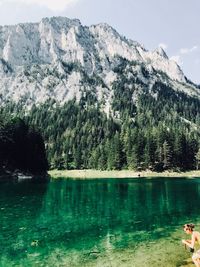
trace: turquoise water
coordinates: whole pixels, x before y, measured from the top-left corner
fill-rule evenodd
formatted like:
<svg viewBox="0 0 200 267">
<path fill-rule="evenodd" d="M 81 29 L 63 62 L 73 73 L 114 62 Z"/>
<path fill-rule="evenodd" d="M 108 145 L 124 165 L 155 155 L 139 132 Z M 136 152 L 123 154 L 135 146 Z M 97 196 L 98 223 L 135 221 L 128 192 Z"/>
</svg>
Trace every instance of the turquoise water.
<svg viewBox="0 0 200 267">
<path fill-rule="evenodd" d="M 196 222 L 196 228 L 200 231 L 200 179 L 168 179 L 164 178 L 148 179 L 105 179 L 83 180 L 63 179 L 53 180 L 46 184 L 37 184 L 25 182 L 21 183 L 0 183 L 0 266 L 6 267 L 19 266 L 114 266 L 129 266 L 136 267 L 145 266 L 149 267 L 166 266 L 186 266 L 184 261 L 191 256 L 189 252 L 185 251 L 181 243 L 181 239 L 188 238 L 183 232 L 182 225 L 188 222 Z"/>
</svg>

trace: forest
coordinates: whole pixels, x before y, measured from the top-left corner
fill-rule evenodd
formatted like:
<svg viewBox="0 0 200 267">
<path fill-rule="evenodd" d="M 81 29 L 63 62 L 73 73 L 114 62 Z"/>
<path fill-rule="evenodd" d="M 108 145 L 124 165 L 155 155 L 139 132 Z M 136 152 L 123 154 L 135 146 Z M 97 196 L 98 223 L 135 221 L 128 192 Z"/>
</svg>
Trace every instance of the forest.
<svg viewBox="0 0 200 267">
<path fill-rule="evenodd" d="M 124 88 L 124 82 L 121 80 L 113 85 L 114 91 L 110 113 L 106 114 L 102 108 L 102 103 L 98 102 L 96 96 L 90 92 L 84 92 L 79 103 L 74 98 L 62 106 L 53 99 L 39 105 L 33 105 L 28 114 L 23 108 L 23 104 L 8 103 L 0 110 L 1 118 L 8 114 L 18 114 L 23 120 L 12 121 L 6 125 L 4 132 L 8 131 L 9 141 L 1 133 L 1 147 L 6 147 L 3 138 L 6 140 L 8 149 L 1 150 L 1 161 L 4 156 L 7 160 L 0 164 L 10 164 L 9 154 L 14 151 L 15 164 L 24 168 L 38 169 L 46 166 L 41 136 L 36 132 L 26 127 L 33 124 L 41 133 L 44 139 L 50 169 L 84 169 L 117 170 L 125 169 L 136 170 L 143 170 L 148 169 L 158 171 L 171 170 L 180 171 L 198 169 L 200 161 L 200 100 L 184 93 L 176 91 L 161 82 L 156 82 L 150 92 L 144 90 L 142 94 L 139 94 L 136 102 L 132 102 L 132 96 L 135 89 Z M 25 149 L 23 145 L 25 139 L 27 144 Z M 15 140 L 20 141 L 14 146 Z M 15 130 L 9 130 L 14 126 Z M 21 156 L 17 155 L 19 151 Z M 31 150 L 33 155 L 29 154 Z"/>
<path fill-rule="evenodd" d="M 11 172 L 19 171 L 25 173 L 38 174 L 45 173 L 48 168 L 48 164 L 45 149 L 45 145 L 42 136 L 39 131 L 32 127 L 23 120 L 18 117 L 9 115 L 4 113 L 4 117 L 1 112 L 0 119 L 0 173 L 2 175 L 8 171 Z"/>
</svg>

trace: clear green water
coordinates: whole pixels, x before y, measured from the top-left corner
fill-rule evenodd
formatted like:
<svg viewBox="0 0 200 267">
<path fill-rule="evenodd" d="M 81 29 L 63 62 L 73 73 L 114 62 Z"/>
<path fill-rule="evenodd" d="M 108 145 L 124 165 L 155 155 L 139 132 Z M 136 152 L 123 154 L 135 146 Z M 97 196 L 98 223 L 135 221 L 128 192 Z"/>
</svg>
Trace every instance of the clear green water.
<svg viewBox="0 0 200 267">
<path fill-rule="evenodd" d="M 181 243 L 181 239 L 186 237 L 182 230 L 182 225 L 187 222 L 193 222 L 197 224 L 197 230 L 200 230 L 200 179 L 173 179 L 158 178 L 154 179 L 118 179 L 86 180 L 54 180 L 47 184 L 32 184 L 28 183 L 10 184 L 0 183 L 0 266 L 6 267 L 19 266 L 53 266 L 89 266 L 109 267 L 128 266 L 135 267 L 186 266 L 184 260 L 190 258 L 190 253 L 185 251 Z"/>
</svg>

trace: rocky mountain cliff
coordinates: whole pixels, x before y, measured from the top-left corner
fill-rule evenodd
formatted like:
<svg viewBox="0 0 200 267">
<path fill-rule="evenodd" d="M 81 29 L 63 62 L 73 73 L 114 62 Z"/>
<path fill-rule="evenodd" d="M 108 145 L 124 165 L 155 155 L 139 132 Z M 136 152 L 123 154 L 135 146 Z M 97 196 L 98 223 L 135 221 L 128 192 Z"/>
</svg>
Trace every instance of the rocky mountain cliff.
<svg viewBox="0 0 200 267">
<path fill-rule="evenodd" d="M 0 123 L 8 116 L 12 117 L 17 115 L 28 124 L 38 128 L 43 135 L 50 168 L 79 169 L 89 168 L 96 169 L 142 169 L 165 170 L 169 169 L 182 170 L 196 169 L 200 165 L 200 130 L 200 88 L 186 78 L 178 65 L 167 57 L 166 53 L 160 47 L 154 51 L 148 51 L 141 45 L 118 34 L 113 28 L 106 24 L 99 24 L 88 27 L 81 25 L 80 21 L 61 17 L 44 18 L 40 23 L 23 24 L 0 27 Z M 5 151 L 13 155 L 13 151 L 5 146 Z M 4 139 L 0 145 L 4 146 Z"/>
<path fill-rule="evenodd" d="M 55 99 L 62 104 L 75 97 L 78 102 L 81 96 L 89 92 L 94 95 L 102 105 L 103 109 L 108 112 L 110 109 L 110 103 L 113 96 L 113 85 L 124 80 L 124 87 L 133 88 L 133 93 L 132 98 L 135 102 L 139 93 L 145 90 L 151 91 L 156 82 L 161 82 L 176 90 L 185 92 L 190 95 L 200 98 L 200 89 L 194 84 L 189 82 L 178 65 L 173 61 L 169 59 L 163 49 L 159 48 L 154 51 L 148 51 L 141 45 L 135 41 L 129 40 L 119 34 L 111 27 L 104 23 L 87 27 L 82 25 L 78 19 L 71 20 L 64 17 L 55 17 L 51 18 L 45 18 L 39 23 L 29 23 L 0 27 L 0 101 L 3 102 L 10 100 L 17 102 L 21 99 L 28 108 L 34 103 L 42 103 L 51 98 Z M 156 96 L 155 91 L 152 95 Z"/>
</svg>

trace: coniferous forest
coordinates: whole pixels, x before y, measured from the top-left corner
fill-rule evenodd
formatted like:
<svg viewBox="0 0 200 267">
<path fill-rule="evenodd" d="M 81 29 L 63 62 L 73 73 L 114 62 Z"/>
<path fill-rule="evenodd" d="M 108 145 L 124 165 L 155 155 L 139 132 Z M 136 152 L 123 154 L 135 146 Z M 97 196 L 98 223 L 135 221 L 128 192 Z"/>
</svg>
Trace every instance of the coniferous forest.
<svg viewBox="0 0 200 267">
<path fill-rule="evenodd" d="M 39 128 L 45 141 L 49 165 L 51 169 L 85 169 L 90 168 L 104 170 L 113 170 L 128 169 L 139 170 L 148 169 L 157 171 L 170 170 L 181 171 L 199 168 L 200 156 L 200 100 L 196 98 L 174 90 L 165 84 L 157 82 L 153 87 L 151 93 L 147 91 L 139 95 L 136 102 L 132 102 L 132 96 L 134 89 L 125 90 L 121 81 L 117 85 L 113 84 L 114 92 L 110 114 L 104 113 L 95 95 L 90 92 L 83 93 L 79 103 L 74 99 L 61 106 L 54 100 L 38 105 L 33 105 L 29 113 L 25 112 L 20 104 L 7 103 L 5 107 L 1 109 L 1 115 L 16 113 L 25 120 L 28 125 L 34 125 Z M 25 129 L 19 130 L 26 132 L 28 142 L 30 135 L 41 145 L 41 138 L 35 133 L 30 133 L 24 125 Z M 38 150 L 34 145 L 35 155 L 40 156 L 41 150 L 43 155 L 43 149 Z M 22 160 L 20 157 L 17 164 L 21 164 Z M 31 164 L 27 157 L 27 164 Z M 22 146 L 19 142 L 18 147 Z"/>
<path fill-rule="evenodd" d="M 48 168 L 48 166 L 45 149 L 44 141 L 40 133 L 32 127 L 31 127 L 22 119 L 4 114 L 4 116 L 0 116 L 0 174 L 3 174 L 7 171 L 13 172 L 14 171 L 19 171 L 27 173 L 36 174 L 45 173 Z"/>
</svg>

